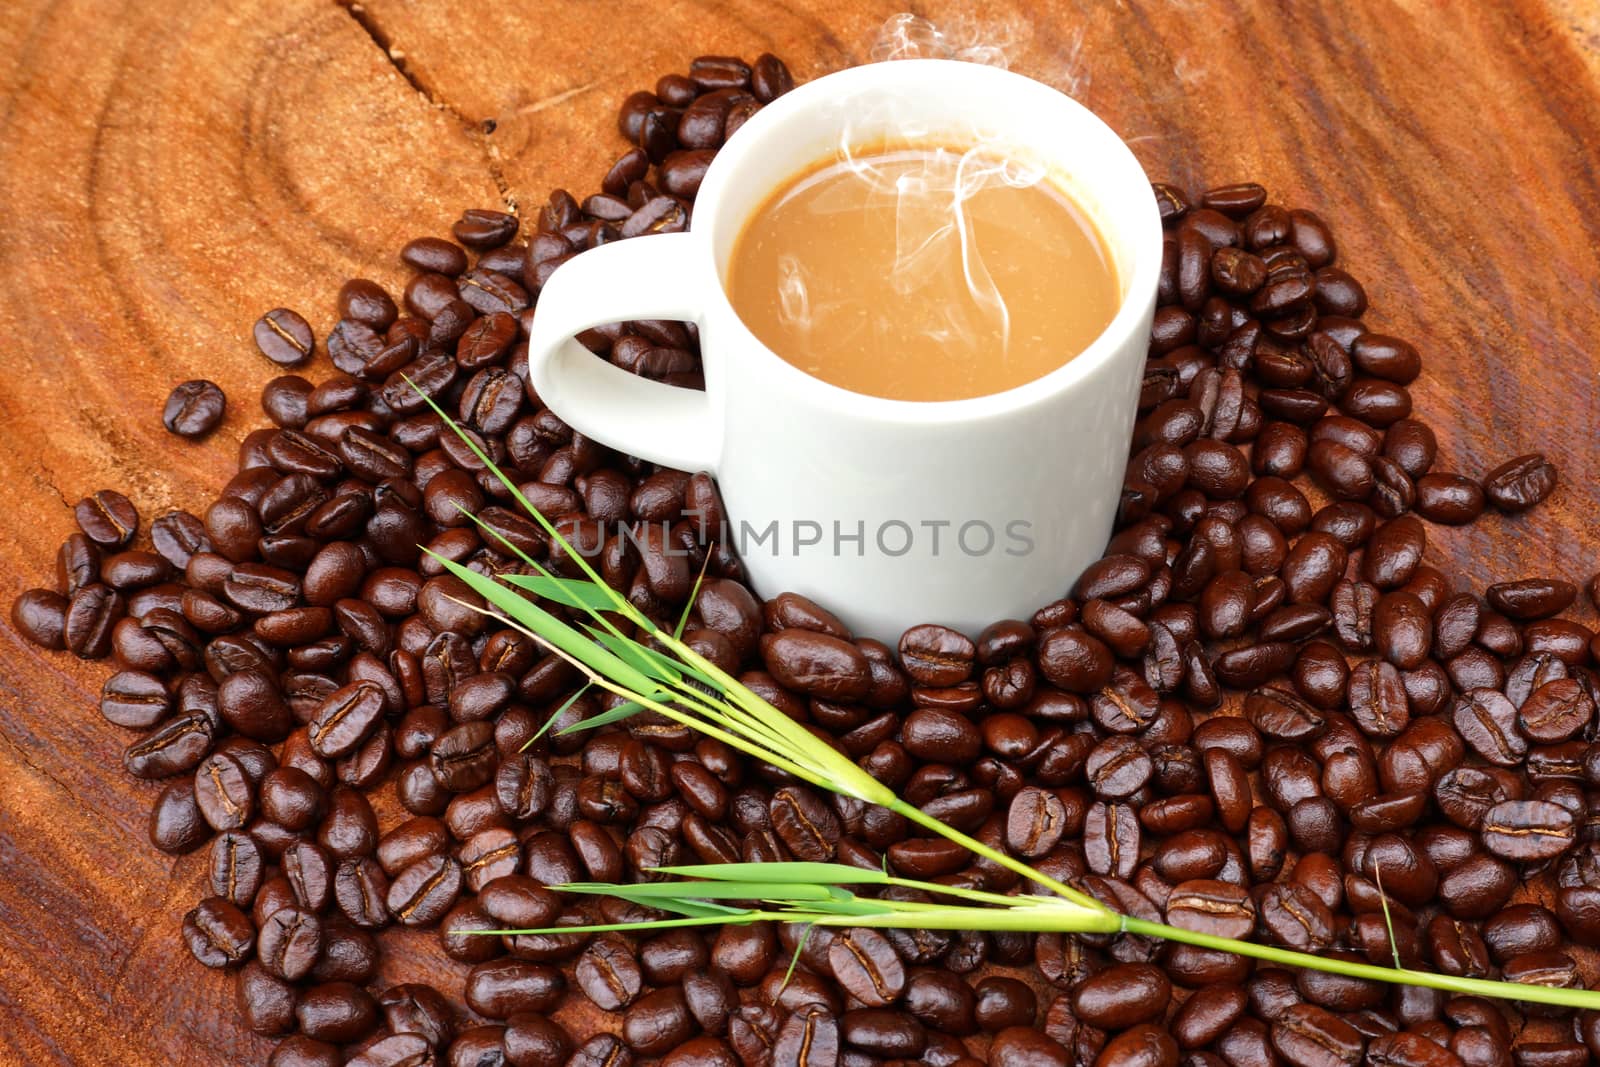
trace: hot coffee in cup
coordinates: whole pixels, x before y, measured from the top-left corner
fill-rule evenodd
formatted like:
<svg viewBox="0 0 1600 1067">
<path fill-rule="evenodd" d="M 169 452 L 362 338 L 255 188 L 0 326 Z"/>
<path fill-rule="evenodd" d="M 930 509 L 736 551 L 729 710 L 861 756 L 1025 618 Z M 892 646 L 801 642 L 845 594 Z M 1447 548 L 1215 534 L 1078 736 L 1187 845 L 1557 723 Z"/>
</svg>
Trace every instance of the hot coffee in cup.
<svg viewBox="0 0 1600 1067">
<path fill-rule="evenodd" d="M 997 618 L 1021 617 L 1065 592 L 1103 549 L 1115 519 L 1162 258 L 1161 224 L 1149 181 L 1127 147 L 1094 114 L 1047 86 L 1003 70 L 942 60 L 909 60 L 858 67 L 807 83 L 763 108 L 721 149 L 701 185 L 688 232 L 640 237 L 591 249 L 556 270 L 541 292 L 529 345 L 531 381 L 543 401 L 575 429 L 611 447 L 662 465 L 716 474 L 728 516 L 721 536 L 738 551 L 751 583 L 764 596 L 791 589 L 830 607 L 859 635 L 894 641 L 912 623 L 938 622 L 971 632 Z M 704 393 L 647 381 L 595 357 L 572 338 L 592 326 L 629 319 L 683 319 L 697 323 L 705 373 Z"/>
<path fill-rule="evenodd" d="M 728 297 L 749 330 L 783 360 L 832 385 L 871 396 L 912 401 L 958 400 L 1005 391 L 1044 376 L 1086 349 L 1111 321 L 1121 301 L 1115 269 L 1092 220 L 1026 151 L 1016 146 L 901 142 L 866 147 L 845 145 L 776 191 L 749 221 L 734 246 L 727 273 Z"/>
</svg>

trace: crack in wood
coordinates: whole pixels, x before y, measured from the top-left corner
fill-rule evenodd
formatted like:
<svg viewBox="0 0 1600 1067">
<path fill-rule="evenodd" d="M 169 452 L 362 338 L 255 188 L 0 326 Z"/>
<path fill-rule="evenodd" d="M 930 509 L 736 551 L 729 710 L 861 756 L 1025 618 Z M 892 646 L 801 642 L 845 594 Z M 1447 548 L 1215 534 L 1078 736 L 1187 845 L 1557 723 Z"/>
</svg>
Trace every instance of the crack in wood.
<svg viewBox="0 0 1600 1067">
<path fill-rule="evenodd" d="M 46 486 L 59 500 L 64 508 L 71 512 L 75 505 L 62 490 L 54 473 L 48 466 L 41 462 L 38 466 L 38 471 L 41 476 L 35 480 Z"/>
<path fill-rule="evenodd" d="M 0 731 L 0 738 L 15 754 L 24 767 L 52 783 L 81 808 L 90 812 L 96 812 L 96 807 L 78 795 L 69 784 L 35 761 L 28 752 L 4 731 Z"/>
<path fill-rule="evenodd" d="M 496 147 L 487 139 L 495 125 L 493 120 L 480 121 L 470 118 L 446 98 L 438 88 L 409 66 L 404 50 L 395 47 L 393 39 L 360 0 L 335 0 L 335 4 L 350 18 L 380 52 L 385 60 L 412 89 L 432 106 L 450 115 L 460 126 L 466 138 L 478 148 L 486 170 L 508 212 L 518 214 L 517 200 L 498 160 Z"/>
</svg>

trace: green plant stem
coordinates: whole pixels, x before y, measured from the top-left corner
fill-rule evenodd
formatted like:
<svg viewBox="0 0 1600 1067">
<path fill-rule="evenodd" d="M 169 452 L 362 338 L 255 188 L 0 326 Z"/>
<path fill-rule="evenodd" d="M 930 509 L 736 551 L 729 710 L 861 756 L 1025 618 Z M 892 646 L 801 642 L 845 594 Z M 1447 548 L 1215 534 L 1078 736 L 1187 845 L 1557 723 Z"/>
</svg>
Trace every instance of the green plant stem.
<svg viewBox="0 0 1600 1067">
<path fill-rule="evenodd" d="M 1037 902 L 1047 905 L 1058 903 L 1060 898 L 1014 896 L 896 877 L 888 876 L 880 885 L 914 889 L 1004 907 L 1031 907 Z"/>
<path fill-rule="evenodd" d="M 916 913 L 842 914 L 803 919 L 821 926 L 1008 931 L 1036 933 L 1040 932 L 1075 933 L 1117 933 L 1121 928 L 1121 916 L 1102 907 L 1093 909 L 1049 907 L 992 908 L 982 909 L 950 906 Z"/>
<path fill-rule="evenodd" d="M 1037 884 L 1082 907 L 1112 915 L 1111 909 L 1088 895 L 1044 874 L 1033 867 L 986 845 L 928 815 L 914 806 L 896 797 L 886 806 L 910 820 Z"/>
<path fill-rule="evenodd" d="M 1573 1008 L 1600 1010 L 1600 991 L 1564 988 L 1462 977 L 1357 962 L 1216 936 L 1125 916 L 1120 928 L 1128 933 L 1177 942 L 1300 968 L 1393 984 L 1415 985 L 1465 995 L 1517 1000 Z"/>
<path fill-rule="evenodd" d="M 908 912 L 891 910 L 875 913 L 840 913 L 796 911 L 749 911 L 713 916 L 684 917 L 639 923 L 600 924 L 570 927 L 465 931 L 469 933 L 495 936 L 585 933 L 725 925 L 748 925 L 764 921 L 845 928 L 856 927 L 1075 933 L 1117 933 L 1121 928 L 1121 916 L 1108 910 L 1058 906 L 1047 902 L 1036 905 L 1006 908 L 973 908 L 950 906 Z"/>
</svg>

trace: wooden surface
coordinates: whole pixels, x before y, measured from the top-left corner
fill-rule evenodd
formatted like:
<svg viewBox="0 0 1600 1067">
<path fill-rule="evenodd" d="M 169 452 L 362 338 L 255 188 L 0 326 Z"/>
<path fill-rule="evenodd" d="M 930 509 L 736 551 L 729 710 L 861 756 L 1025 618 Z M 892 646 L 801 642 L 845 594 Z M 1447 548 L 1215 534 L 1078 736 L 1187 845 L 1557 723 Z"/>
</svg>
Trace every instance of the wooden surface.
<svg viewBox="0 0 1600 1067">
<path fill-rule="evenodd" d="M 368 2 L 364 8 L 321 0 L 10 0 L 0 7 L 0 511 L 0 601 L 47 579 L 57 543 L 73 528 L 68 503 L 101 486 L 124 487 L 147 519 L 172 505 L 201 509 L 232 472 L 234 445 L 263 420 L 255 396 L 275 371 L 249 344 L 249 325 L 266 307 L 295 306 L 325 334 L 337 283 L 354 274 L 394 282 L 397 246 L 418 233 L 442 233 L 463 206 L 536 205 L 554 184 L 589 192 L 620 147 L 612 119 L 619 100 L 702 52 L 779 53 L 805 78 L 861 60 L 894 2 Z M 983 19 L 1008 42 L 1013 68 L 1073 92 L 1131 140 L 1151 175 L 1196 186 L 1256 177 L 1283 203 L 1314 207 L 1335 225 L 1345 263 L 1368 284 L 1374 326 L 1414 339 L 1428 362 L 1414 396 L 1440 432 L 1443 461 L 1470 474 L 1537 447 L 1561 465 L 1563 483 L 1550 505 L 1522 519 L 1490 518 L 1468 533 L 1436 535 L 1431 556 L 1476 585 L 1533 571 L 1588 578 L 1599 556 L 1600 184 L 1600 18 L 1590 2 L 1462 4 L 1440 0 L 1217 3 L 1022 0 L 984 6 Z M 93 708 L 105 668 L 35 651 L 0 624 L 0 1063 L 153 1065 L 263 1062 L 269 1045 L 239 1027 L 230 982 L 191 963 L 177 936 L 178 918 L 199 894 L 201 858 L 172 861 L 147 845 L 145 815 L 158 788 L 126 778 L 117 764 L 127 737 Z M 185 444 L 161 430 L 160 404 L 175 381 L 203 375 L 225 385 L 231 404 L 226 426 L 206 444 Z M 429 938 L 389 938 L 388 977 L 440 972 Z M 937 19 L 971 5 L 919 5 Z"/>
</svg>

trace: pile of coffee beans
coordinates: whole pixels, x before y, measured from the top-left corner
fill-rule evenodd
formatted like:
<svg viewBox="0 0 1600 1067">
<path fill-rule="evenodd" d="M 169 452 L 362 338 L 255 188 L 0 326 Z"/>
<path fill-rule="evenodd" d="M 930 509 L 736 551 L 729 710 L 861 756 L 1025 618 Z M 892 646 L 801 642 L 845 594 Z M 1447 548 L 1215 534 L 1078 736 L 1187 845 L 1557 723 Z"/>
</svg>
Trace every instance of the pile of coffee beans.
<svg viewBox="0 0 1600 1067">
<path fill-rule="evenodd" d="M 480 210 L 400 250 L 415 274 L 398 298 L 367 279 L 345 283 L 324 348 L 334 372 L 274 378 L 261 398 L 272 425 L 244 439 L 239 472 L 204 514 L 165 513 L 147 527 L 124 495 L 104 489 L 81 502 L 52 587 L 25 592 L 12 608 L 17 628 L 43 646 L 116 661 L 99 711 L 131 733 L 124 769 L 158 787 L 148 833 L 168 853 L 209 848 L 209 882 L 180 931 L 196 961 L 230 973 L 247 1026 L 280 1039 L 272 1065 L 846 1067 L 879 1063 L 972 1066 L 1568 1065 L 1600 1055 L 1600 1018 L 1266 966 L 1224 953 L 1133 937 L 751 927 L 590 936 L 471 936 L 477 930 L 647 919 L 644 908 L 553 893 L 558 882 L 635 880 L 678 862 L 831 860 L 1004 893 L 1018 878 L 880 809 L 818 791 L 648 714 L 589 733 L 560 731 L 610 707 L 557 658 L 471 609 L 481 601 L 418 546 L 490 575 L 520 571 L 461 511 L 563 572 L 576 569 L 406 384 L 406 377 L 454 413 L 574 544 L 592 546 L 605 579 L 651 617 L 674 620 L 706 564 L 686 640 L 927 812 L 1132 914 L 1337 957 L 1565 987 L 1580 983 L 1577 944 L 1600 944 L 1600 640 L 1566 613 L 1579 594 L 1567 580 L 1535 576 L 1472 590 L 1426 562 L 1429 527 L 1533 507 L 1554 489 L 1556 470 L 1535 453 L 1482 473 L 1448 471 L 1406 388 L 1421 370 L 1415 347 L 1362 325 L 1367 299 L 1317 215 L 1272 204 L 1261 185 L 1156 190 L 1167 234 L 1160 298 L 1116 536 L 1069 595 L 970 637 L 933 623 L 910 629 L 895 648 L 851 636 L 825 607 L 790 594 L 759 602 L 724 541 L 714 482 L 613 453 L 565 426 L 526 385 L 523 354 L 532 305 L 554 267 L 595 244 L 686 227 L 700 178 L 724 138 L 793 83 L 781 61 L 703 57 L 622 105 L 627 150 L 583 201 L 558 189 L 532 219 Z M 581 338 L 598 355 L 634 373 L 692 388 L 701 380 L 693 326 L 648 320 L 597 329 Z M 460 1000 L 424 984 L 373 986 L 383 929 L 431 928 L 464 974 Z M 277 308 L 255 326 L 262 354 L 289 369 L 314 363 L 319 347 L 305 318 Z M 203 431 L 221 397 L 186 385 L 168 415 L 178 432 Z"/>
</svg>

